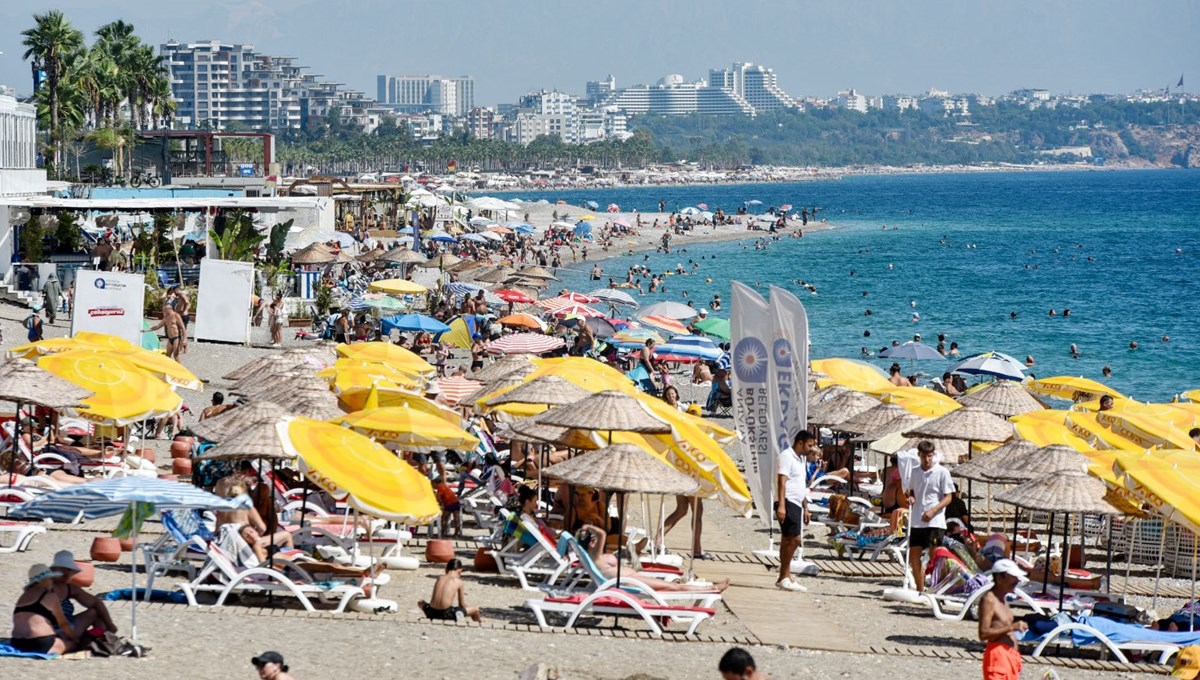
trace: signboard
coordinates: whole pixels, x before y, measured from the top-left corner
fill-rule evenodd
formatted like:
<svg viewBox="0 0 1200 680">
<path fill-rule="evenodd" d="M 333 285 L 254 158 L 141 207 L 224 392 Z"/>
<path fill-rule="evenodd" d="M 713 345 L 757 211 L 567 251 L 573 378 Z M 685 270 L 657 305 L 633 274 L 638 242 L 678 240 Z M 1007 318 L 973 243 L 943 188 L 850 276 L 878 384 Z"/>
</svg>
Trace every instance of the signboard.
<svg viewBox="0 0 1200 680">
<path fill-rule="evenodd" d="M 86 330 L 118 336 L 140 346 L 144 314 L 145 282 L 143 275 L 80 269 L 76 272 L 74 313 L 71 320 L 71 335 Z"/>
<path fill-rule="evenodd" d="M 255 270 L 252 263 L 205 258 L 201 261 L 199 283 L 195 312 L 195 339 L 243 344 L 249 342 L 250 308 L 255 276 Z"/>
<path fill-rule="evenodd" d="M 453 215 L 451 207 L 448 205 L 438 205 L 435 209 L 435 217 L 434 215 L 435 222 L 444 223 L 453 221 Z"/>
<path fill-rule="evenodd" d="M 244 177 L 254 177 L 254 168 L 253 164 L 241 164 L 238 166 L 239 176 Z"/>
</svg>

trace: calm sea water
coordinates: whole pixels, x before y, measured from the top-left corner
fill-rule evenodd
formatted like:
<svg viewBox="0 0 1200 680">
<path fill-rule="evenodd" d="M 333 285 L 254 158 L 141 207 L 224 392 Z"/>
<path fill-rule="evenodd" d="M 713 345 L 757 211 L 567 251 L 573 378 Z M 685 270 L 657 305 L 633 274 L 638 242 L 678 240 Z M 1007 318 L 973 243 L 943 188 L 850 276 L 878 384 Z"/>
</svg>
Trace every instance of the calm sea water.
<svg viewBox="0 0 1200 680">
<path fill-rule="evenodd" d="M 835 229 L 771 243 L 767 251 L 754 251 L 752 241 L 688 246 L 686 237 L 672 244 L 688 251 L 651 255 L 647 265 L 660 272 L 694 261 L 702 263 L 698 274 L 670 277 L 665 294 L 646 294 L 644 302 L 680 298 L 684 290 L 698 308 L 718 293 L 728 302 L 731 279 L 765 288 L 771 283 L 792 289 L 808 307 L 814 357 L 859 357 L 864 346 L 874 351 L 919 332 L 931 345 L 942 332 L 966 354 L 996 349 L 1019 358 L 1032 355 L 1038 364 L 1029 370 L 1039 376 L 1069 374 L 1101 379 L 1105 364 L 1114 370 L 1109 384 L 1142 400 L 1163 400 L 1200 383 L 1200 172 L 1174 171 L 1035 173 L 852 177 L 837 181 L 766 185 L 627 189 L 509 194 L 520 198 L 618 203 L 623 210 L 656 210 L 660 198 L 671 209 L 701 203 L 731 211 L 752 199 L 771 205 L 817 206 Z M 605 275 L 622 279 L 629 265 L 644 260 L 641 254 L 604 261 Z M 563 277 L 565 285 L 584 291 L 597 287 L 580 271 Z M 949 362 L 919 362 L 916 369 L 939 375 Z M 795 284 L 799 279 L 817 286 L 815 295 Z M 1081 357 L 1071 358 L 1070 343 L 1078 345 Z"/>
</svg>

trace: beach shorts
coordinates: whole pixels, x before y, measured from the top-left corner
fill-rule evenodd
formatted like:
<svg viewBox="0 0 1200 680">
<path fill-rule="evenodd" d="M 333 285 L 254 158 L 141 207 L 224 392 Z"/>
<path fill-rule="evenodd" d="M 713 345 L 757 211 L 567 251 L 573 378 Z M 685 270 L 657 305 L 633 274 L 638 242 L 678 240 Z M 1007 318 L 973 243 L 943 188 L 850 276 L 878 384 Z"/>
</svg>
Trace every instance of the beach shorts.
<svg viewBox="0 0 1200 680">
<path fill-rule="evenodd" d="M 785 501 L 786 512 L 784 520 L 781 523 L 781 534 L 786 537 L 793 537 L 801 535 L 803 531 L 803 507 L 789 501 Z"/>
<path fill-rule="evenodd" d="M 944 529 L 927 527 L 923 528 L 912 527 L 909 546 L 924 549 L 937 547 L 941 545 Z"/>
<path fill-rule="evenodd" d="M 455 606 L 444 609 L 437 609 L 426 603 L 423 608 L 423 612 L 428 619 L 433 620 L 440 620 L 457 621 L 460 617 L 466 617 L 466 612 L 463 608 Z"/>
<path fill-rule="evenodd" d="M 983 680 L 1018 680 L 1022 666 L 1022 661 L 1020 652 L 1012 646 L 991 642 L 986 646 L 983 658 Z"/>
</svg>

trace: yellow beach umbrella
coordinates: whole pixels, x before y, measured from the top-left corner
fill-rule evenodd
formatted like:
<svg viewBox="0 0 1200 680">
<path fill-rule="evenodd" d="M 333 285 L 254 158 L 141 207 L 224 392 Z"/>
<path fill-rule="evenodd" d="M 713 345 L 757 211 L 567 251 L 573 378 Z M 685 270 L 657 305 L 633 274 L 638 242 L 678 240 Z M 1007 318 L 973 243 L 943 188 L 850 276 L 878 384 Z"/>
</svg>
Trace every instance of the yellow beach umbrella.
<svg viewBox="0 0 1200 680">
<path fill-rule="evenodd" d="M 352 412 L 375 409 L 383 407 L 408 407 L 436 417 L 454 426 L 462 426 L 462 416 L 457 412 L 414 392 L 406 391 L 397 385 L 384 383 L 383 386 L 375 384 L 366 389 L 355 389 L 339 397 L 343 407 Z"/>
<path fill-rule="evenodd" d="M 897 387 L 888 383 L 888 387 L 878 393 L 882 400 L 886 403 L 893 403 L 916 415 L 926 418 L 939 417 L 962 407 L 960 404 L 947 395 L 929 389 L 916 387 Z"/>
<path fill-rule="evenodd" d="M 1027 382 L 1026 387 L 1032 392 L 1048 396 L 1052 396 L 1073 401 L 1086 401 L 1106 395 L 1116 398 L 1124 398 L 1123 394 L 1097 381 L 1081 377 L 1069 376 L 1055 376 Z"/>
<path fill-rule="evenodd" d="M 369 290 L 373 292 L 378 292 L 397 295 L 414 294 L 423 294 L 429 291 L 426 287 L 411 281 L 404 279 L 387 279 L 369 283 Z"/>
<path fill-rule="evenodd" d="M 1186 431 L 1193 427 L 1200 426 L 1200 405 L 1194 404 L 1172 403 L 1145 403 L 1129 399 L 1115 399 L 1112 412 L 1133 414 L 1172 427 Z M 1099 409 L 1098 400 L 1076 404 L 1077 408 L 1095 412 Z"/>
<path fill-rule="evenodd" d="M 1064 422 L 1066 411 L 1057 411 L 1045 410 L 1018 415 L 1009 419 L 1015 426 L 1018 436 L 1031 442 L 1040 447 L 1058 444 L 1069 446 L 1079 451 L 1094 449 L 1089 442 L 1074 433 Z"/>
<path fill-rule="evenodd" d="M 351 507 L 368 515 L 405 524 L 425 524 L 439 516 L 441 512 L 428 479 L 393 453 L 369 438 L 348 429 L 330 423 L 303 418 L 288 418 L 276 425 L 284 451 L 297 457 L 301 473 L 337 500 L 343 500 Z"/>
<path fill-rule="evenodd" d="M 737 440 L 737 433 L 714 423 L 709 420 L 680 410 L 668 404 L 661 399 L 638 391 L 634 396 L 655 415 L 673 425 L 681 423 L 694 426 L 720 444 L 729 444 Z"/>
<path fill-rule="evenodd" d="M 183 402 L 166 383 L 125 360 L 105 353 L 86 351 L 62 352 L 41 357 L 37 364 L 45 370 L 93 393 L 92 397 L 83 400 L 86 408 L 78 410 L 79 416 L 98 422 L 120 426 L 162 416 L 177 411 Z"/>
<path fill-rule="evenodd" d="M 425 451 L 446 449 L 467 450 L 478 446 L 479 440 L 469 432 L 436 416 L 408 406 L 396 406 L 356 412 L 335 418 L 331 422 L 348 427 L 377 441 L 396 444 L 405 451 Z"/>
<path fill-rule="evenodd" d="M 1140 445 L 1123 437 L 1100 423 L 1092 413 L 1066 411 L 1063 424 L 1073 432 L 1099 449 L 1111 449 L 1131 451 L 1143 451 L 1146 447 Z"/>
<path fill-rule="evenodd" d="M 315 377 L 332 379 L 340 375 L 361 376 L 365 378 L 385 379 L 397 382 L 415 381 L 426 374 L 418 363 L 409 359 L 410 363 L 397 366 L 395 364 L 347 358 L 338 358 L 333 365 L 315 372 Z"/>
<path fill-rule="evenodd" d="M 611 366 L 587 357 L 568 357 L 555 358 L 536 358 L 532 360 L 536 369 L 525 377 L 525 382 L 546 375 L 555 375 L 593 393 L 606 390 L 614 390 L 630 393 L 637 390 L 635 384 L 622 373 Z"/>
<path fill-rule="evenodd" d="M 1135 496 L 1149 503 L 1156 512 L 1173 521 L 1184 525 L 1194 532 L 1200 532 L 1200 468 L 1194 464 L 1180 463 L 1150 458 L 1119 455 L 1114 464 L 1114 469 L 1126 488 Z"/>
<path fill-rule="evenodd" d="M 1191 402 L 1200 403 L 1200 389 L 1196 389 L 1184 392 L 1183 391 L 1182 396 L 1183 396 L 1191 401 Z"/>
<path fill-rule="evenodd" d="M 417 354 L 400 346 L 385 342 L 365 342 L 350 344 L 338 344 L 336 350 L 339 356 L 360 361 L 384 363 L 405 372 L 421 375 L 431 375 L 436 373 L 436 369 Z"/>
<path fill-rule="evenodd" d="M 373 362 L 359 362 L 357 366 L 344 364 L 340 370 L 327 369 L 317 373 L 317 377 L 330 377 L 330 386 L 334 393 L 340 395 L 360 389 L 365 389 L 376 383 L 382 382 L 415 392 L 421 392 L 424 380 L 416 375 L 399 370 L 389 365 Z"/>
<path fill-rule="evenodd" d="M 120 337 L 106 334 L 87 331 L 80 331 L 72 337 L 51 338 L 31 343 L 22 344 L 9 350 L 8 356 L 31 359 L 47 354 L 82 349 L 99 350 L 116 350 L 120 351 L 141 350 L 142 348 Z"/>
<path fill-rule="evenodd" d="M 1195 449 L 1196 445 L 1187 435 L 1187 433 L 1166 423 L 1144 416 L 1112 410 L 1095 413 L 1097 421 L 1122 437 L 1147 448 L 1153 447 L 1183 449 Z"/>
<path fill-rule="evenodd" d="M 170 385 L 184 389 L 195 390 L 203 390 L 203 383 L 196 375 L 177 361 L 167 357 L 164 353 L 151 351 L 139 348 L 124 350 L 114 350 L 106 353 L 123 359 L 164 380 Z"/>
<path fill-rule="evenodd" d="M 874 393 L 886 391 L 894 387 L 880 369 L 875 366 L 858 361 L 840 358 L 817 359 L 810 362 L 811 370 L 829 377 L 817 379 L 817 386 L 822 389 L 831 385 L 841 385 L 855 390 Z"/>
</svg>

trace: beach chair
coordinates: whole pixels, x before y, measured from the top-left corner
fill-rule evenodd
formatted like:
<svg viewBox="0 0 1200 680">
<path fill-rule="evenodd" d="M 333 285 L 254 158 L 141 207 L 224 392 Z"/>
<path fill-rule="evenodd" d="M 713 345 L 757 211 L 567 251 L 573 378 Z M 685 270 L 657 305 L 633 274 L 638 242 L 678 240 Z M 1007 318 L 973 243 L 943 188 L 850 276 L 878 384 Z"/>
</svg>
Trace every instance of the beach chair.
<svg viewBox="0 0 1200 680">
<path fill-rule="evenodd" d="M 654 637 L 662 637 L 665 628 L 674 623 L 687 623 L 686 635 L 694 635 L 698 626 L 715 615 L 715 610 L 711 608 L 673 604 L 657 598 L 644 599 L 622 589 L 609 588 L 588 594 L 577 594 L 563 597 L 549 596 L 543 599 L 530 599 L 524 603 L 533 613 L 541 629 L 553 630 L 547 619 L 547 614 L 562 615 L 568 617 L 561 630 L 573 629 L 582 617 L 588 614 L 622 617 L 638 617 L 645 623 Z"/>
<path fill-rule="evenodd" d="M 1039 640 L 1030 656 L 1040 657 L 1050 645 L 1061 646 L 1063 636 L 1069 633 L 1067 640 L 1069 645 L 1076 648 L 1097 647 L 1107 650 L 1117 662 L 1128 663 L 1125 652 L 1149 652 L 1158 654 L 1158 663 L 1164 664 L 1183 647 L 1200 644 L 1200 631 L 1190 632 L 1172 632 L 1156 631 L 1134 624 L 1125 624 L 1096 616 L 1082 616 L 1067 622 L 1062 622 L 1048 633 L 1032 639 L 1028 637 L 1020 642 Z"/>
<path fill-rule="evenodd" d="M 46 533 L 46 529 L 43 525 L 9 520 L 0 521 L 0 554 L 22 552 L 27 551 L 35 536 Z"/>
<path fill-rule="evenodd" d="M 162 512 L 160 518 L 164 531 L 156 541 L 141 545 L 147 576 L 147 590 L 152 589 L 155 578 L 173 571 L 184 571 L 190 581 L 195 575 L 197 562 L 201 562 L 207 558 L 205 547 L 214 537 L 200 511 L 192 509 L 177 509 Z M 193 537 L 201 540 L 192 542 Z"/>
<path fill-rule="evenodd" d="M 563 531 L 559 538 L 559 551 L 573 557 L 572 565 L 560 586 L 550 584 L 542 586 L 541 590 L 559 596 L 584 592 L 595 592 L 602 589 L 616 587 L 616 579 L 605 576 L 590 555 L 569 532 Z M 622 588 L 636 593 L 654 591 L 653 581 L 678 581 L 683 575 L 677 571 L 635 571 L 622 574 L 620 582 Z M 721 598 L 717 593 L 665 593 L 659 593 L 664 600 L 686 600 L 707 607 Z"/>
<path fill-rule="evenodd" d="M 530 536 L 536 542 L 527 549 L 514 555 L 507 556 L 501 570 L 517 577 L 523 590 L 537 591 L 539 583 L 553 585 L 558 581 L 570 566 L 570 562 L 564 554 L 560 553 L 557 546 L 544 534 L 533 520 L 522 514 L 517 517 L 524 535 Z M 497 565 L 501 565 L 501 558 L 497 553 Z"/>
<path fill-rule="evenodd" d="M 926 568 L 926 589 L 922 595 L 923 601 L 928 604 L 937 620 L 961 621 L 967 618 L 977 619 L 977 607 L 984 594 L 993 586 L 991 577 L 983 573 L 972 573 L 964 562 L 948 548 L 938 547 Z M 1046 614 L 1046 607 L 1033 595 L 1019 588 L 1010 595 L 1010 601 L 1014 604 L 1021 604 L 1042 615 Z"/>
</svg>

